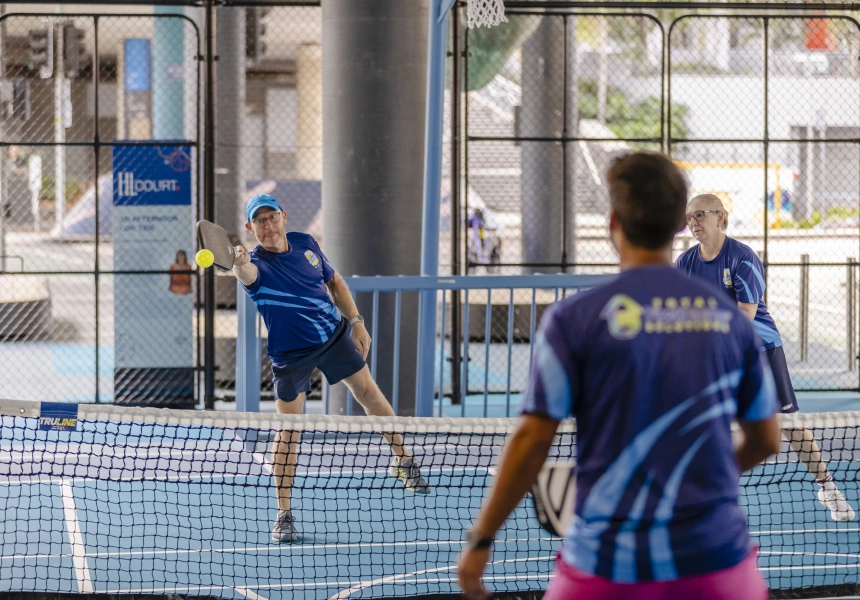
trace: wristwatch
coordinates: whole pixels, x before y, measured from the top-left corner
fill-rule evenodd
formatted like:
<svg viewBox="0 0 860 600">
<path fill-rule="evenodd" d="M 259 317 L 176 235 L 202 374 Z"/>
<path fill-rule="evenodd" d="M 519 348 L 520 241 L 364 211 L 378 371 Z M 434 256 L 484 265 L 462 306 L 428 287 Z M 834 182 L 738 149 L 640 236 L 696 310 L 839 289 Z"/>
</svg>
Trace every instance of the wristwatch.
<svg viewBox="0 0 860 600">
<path fill-rule="evenodd" d="M 350 319 L 349 321 L 350 325 L 354 325 L 357 322 L 364 322 L 364 318 L 360 315 L 357 315 L 357 316 Z"/>
<path fill-rule="evenodd" d="M 482 537 L 473 530 L 467 530 L 466 535 L 466 547 L 470 550 L 481 550 L 490 548 L 494 542 L 494 537 Z"/>
</svg>

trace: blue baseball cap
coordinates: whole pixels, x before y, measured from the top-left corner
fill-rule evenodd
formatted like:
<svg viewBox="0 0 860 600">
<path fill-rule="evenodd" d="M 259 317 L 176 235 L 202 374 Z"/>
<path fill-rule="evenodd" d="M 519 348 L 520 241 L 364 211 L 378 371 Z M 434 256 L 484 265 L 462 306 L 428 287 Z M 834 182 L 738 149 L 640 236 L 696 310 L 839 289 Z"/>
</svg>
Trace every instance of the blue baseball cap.
<svg viewBox="0 0 860 600">
<path fill-rule="evenodd" d="M 250 199 L 246 205 L 246 213 L 247 221 L 249 222 L 253 219 L 254 215 L 260 208 L 267 207 L 280 211 L 283 210 L 276 198 L 269 194 L 257 194 Z"/>
</svg>

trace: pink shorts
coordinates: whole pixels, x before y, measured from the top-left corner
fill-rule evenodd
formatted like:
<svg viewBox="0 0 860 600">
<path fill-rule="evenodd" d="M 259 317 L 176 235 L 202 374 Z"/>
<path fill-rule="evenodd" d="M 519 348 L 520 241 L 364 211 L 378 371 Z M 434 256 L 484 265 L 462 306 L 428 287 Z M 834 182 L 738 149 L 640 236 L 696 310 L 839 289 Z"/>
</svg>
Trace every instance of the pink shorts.
<svg viewBox="0 0 860 600">
<path fill-rule="evenodd" d="M 664 582 L 616 583 L 604 578 L 583 573 L 567 564 L 559 557 L 554 575 L 543 600 L 674 600 L 678 599 L 691 600 L 768 600 L 768 592 L 764 581 L 757 569 L 756 552 L 751 552 L 749 557 L 735 566 L 711 573 Z"/>
</svg>

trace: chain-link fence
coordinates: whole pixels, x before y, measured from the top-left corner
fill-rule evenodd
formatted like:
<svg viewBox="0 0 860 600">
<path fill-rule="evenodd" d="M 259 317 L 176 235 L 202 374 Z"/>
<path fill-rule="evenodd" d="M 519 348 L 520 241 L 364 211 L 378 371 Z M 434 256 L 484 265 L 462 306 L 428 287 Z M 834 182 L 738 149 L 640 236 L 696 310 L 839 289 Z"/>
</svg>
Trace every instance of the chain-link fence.
<svg viewBox="0 0 860 600">
<path fill-rule="evenodd" d="M 575 2 L 508 2 L 508 23 L 493 29 L 468 30 L 462 1 L 451 14 L 449 84 L 446 98 L 440 258 L 441 273 L 614 272 L 618 263 L 608 238 L 605 170 L 613 158 L 632 149 L 668 150 L 685 170 L 694 192 L 719 194 L 732 214 L 730 234 L 759 251 L 767 266 L 767 299 L 784 339 L 795 385 L 803 389 L 858 389 L 855 262 L 860 248 L 860 122 L 857 24 L 850 16 L 830 11 L 788 17 L 771 2 L 766 16 L 753 16 L 754 3 L 718 3 L 734 12 L 717 16 L 688 3 L 607 2 L 600 13 Z M 202 131 L 204 67 L 212 66 L 214 108 L 213 219 L 250 247 L 240 208 L 253 193 L 271 192 L 284 202 L 291 229 L 314 234 L 325 251 L 322 211 L 322 10 L 318 3 L 230 3 L 214 7 L 213 54 L 204 52 L 204 8 L 134 7 L 135 14 L 85 16 L 13 12 L 3 16 L 0 97 L 0 262 L 0 350 L 9 368 L 4 376 L 14 397 L 110 401 L 144 389 L 157 396 L 174 392 L 203 366 L 202 280 L 184 268 L 195 246 L 191 224 L 203 214 Z M 141 163 L 147 148 L 156 148 L 155 163 L 187 167 L 191 202 L 171 221 L 157 220 L 132 198 L 117 198 L 120 187 L 146 178 L 117 165 Z M 216 276 L 213 370 L 219 395 L 230 397 L 235 382 L 235 279 Z M 453 365 L 461 362 L 464 311 L 454 297 L 446 334 Z M 136 216 L 161 225 L 159 257 L 139 249 L 154 229 L 130 228 Z M 506 344 L 506 311 L 491 309 L 491 344 Z M 264 397 L 273 393 L 267 358 L 262 367 Z M 512 364 L 514 382 L 525 378 L 526 360 Z M 685 231 L 677 240 L 678 252 L 695 243 Z M 474 296 L 469 310 L 484 315 L 486 308 Z M 167 336 L 171 341 L 153 352 L 154 339 Z M 526 343 L 529 334 L 515 331 L 515 343 Z M 451 393 L 461 388 L 454 368 Z M 162 318 L 180 313 L 182 323 Z"/>
<path fill-rule="evenodd" d="M 6 395 L 29 399 L 86 402 L 137 402 L 183 406 L 196 405 L 199 288 L 191 262 L 195 248 L 193 225 L 199 209 L 197 177 L 200 36 L 193 20 L 169 12 L 153 15 L 91 15 L 23 13 L 6 14 L 1 18 L 0 139 L 0 352 L 5 366 L 2 387 Z"/>
<path fill-rule="evenodd" d="M 248 198 L 259 193 L 268 193 L 278 198 L 287 215 L 288 230 L 308 233 L 314 236 L 325 250 L 325 239 L 322 224 L 322 8 L 307 2 L 245 5 L 240 1 L 216 9 L 217 52 L 220 58 L 216 67 L 216 154 L 219 165 L 239 164 L 239 173 L 216 171 L 216 213 L 219 222 L 249 248 L 257 243 L 244 226 L 243 207 Z M 216 324 L 216 350 L 218 395 L 230 399 L 235 385 L 236 321 L 234 312 L 236 287 L 235 279 L 228 273 L 219 279 L 219 320 Z M 274 398 L 271 367 L 263 343 L 262 398 Z M 232 49 L 227 39 L 243 48 L 244 63 L 225 65 L 223 59 Z M 244 97 L 226 98 L 238 78 L 244 80 Z M 318 371 L 312 379 L 313 390 L 309 397 L 315 399 L 321 396 L 321 379 Z"/>
<path fill-rule="evenodd" d="M 669 115 L 671 151 L 689 175 L 693 193 L 715 193 L 723 199 L 730 213 L 730 233 L 758 251 L 767 265 L 767 303 L 782 333 L 795 388 L 857 388 L 855 266 L 860 240 L 860 150 L 857 145 L 860 134 L 860 73 L 857 58 L 860 47 L 860 25 L 853 18 L 841 16 L 738 18 L 691 16 L 676 19 L 668 31 L 668 96 L 686 107 L 689 124 L 680 134 L 675 130 L 674 113 Z"/>
<path fill-rule="evenodd" d="M 523 2 L 508 4 L 508 23 L 500 28 L 462 31 L 462 50 L 451 59 L 462 78 L 460 124 L 463 143 L 451 149 L 461 158 L 445 176 L 459 182 L 459 244 L 444 240 L 445 257 L 469 274 L 568 271 L 572 273 L 614 272 L 617 259 L 608 239 L 608 200 L 604 174 L 612 158 L 636 148 L 668 151 L 688 175 L 692 194 L 711 193 L 721 197 L 731 215 L 729 234 L 757 250 L 766 265 L 767 301 L 783 337 L 796 389 L 857 389 L 856 266 L 860 241 L 860 73 L 857 60 L 860 36 L 855 19 L 839 14 L 749 16 L 748 11 L 722 17 L 701 10 L 649 9 L 639 2 L 634 12 L 623 3 L 599 13 L 580 8 L 585 3 L 545 2 L 538 11 Z M 686 230 L 677 239 L 678 253 L 696 243 Z M 512 367 L 526 373 L 527 363 Z"/>
</svg>

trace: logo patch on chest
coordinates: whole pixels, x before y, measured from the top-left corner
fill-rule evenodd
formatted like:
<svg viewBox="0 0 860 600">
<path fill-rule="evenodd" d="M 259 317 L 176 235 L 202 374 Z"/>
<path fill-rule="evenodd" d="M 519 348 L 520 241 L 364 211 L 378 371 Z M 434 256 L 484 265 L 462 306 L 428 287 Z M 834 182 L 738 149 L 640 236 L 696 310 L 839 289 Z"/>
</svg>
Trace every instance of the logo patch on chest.
<svg viewBox="0 0 860 600">
<path fill-rule="evenodd" d="M 723 274 L 723 282 L 726 287 L 732 287 L 733 284 L 731 274 L 729 269 L 725 267 Z"/>
<path fill-rule="evenodd" d="M 320 263 L 319 258 L 312 251 L 308 250 L 303 254 L 308 261 L 314 268 L 319 267 Z"/>
</svg>

